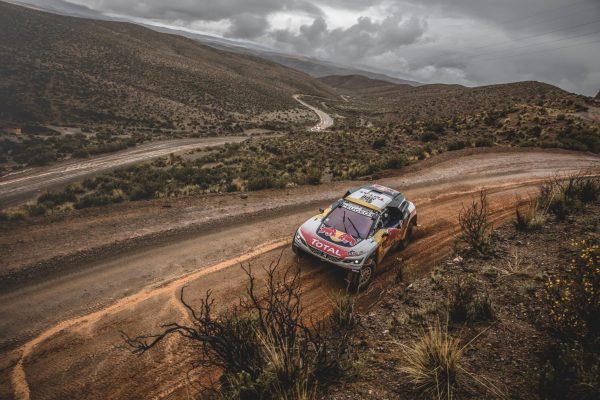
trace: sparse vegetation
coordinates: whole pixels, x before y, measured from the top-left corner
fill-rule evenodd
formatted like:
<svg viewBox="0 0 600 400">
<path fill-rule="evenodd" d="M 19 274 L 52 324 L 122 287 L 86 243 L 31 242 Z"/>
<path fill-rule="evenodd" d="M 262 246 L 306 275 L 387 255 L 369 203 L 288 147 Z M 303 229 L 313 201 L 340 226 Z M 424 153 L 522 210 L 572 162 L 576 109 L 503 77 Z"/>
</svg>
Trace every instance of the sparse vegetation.
<svg viewBox="0 0 600 400">
<path fill-rule="evenodd" d="M 514 224 L 517 230 L 527 232 L 535 231 L 541 229 L 547 218 L 547 206 L 542 205 L 539 198 L 533 198 L 530 202 L 525 213 L 517 206 Z"/>
<path fill-rule="evenodd" d="M 420 334 L 419 338 L 408 345 L 402 345 L 404 358 L 404 366 L 399 369 L 406 376 L 419 398 L 424 398 L 444 400 L 456 398 L 458 393 L 485 393 L 489 396 L 497 398 L 502 396 L 496 387 L 482 375 L 468 371 L 465 367 L 466 362 L 464 355 L 465 350 L 475 338 L 470 342 L 463 345 L 460 337 L 454 337 L 448 333 L 448 327 L 442 328 L 439 321 Z"/>
<path fill-rule="evenodd" d="M 575 257 L 564 270 L 562 274 L 551 279 L 547 283 L 548 302 L 550 306 L 550 316 L 553 322 L 553 327 L 563 335 L 586 337 L 600 335 L 600 246 L 596 243 L 581 242 L 573 244 L 576 252 Z"/>
<path fill-rule="evenodd" d="M 468 375 L 462 368 L 463 350 L 460 339 L 450 336 L 447 329 L 441 328 L 438 322 L 422 334 L 420 338 L 409 345 L 403 345 L 405 361 L 405 366 L 401 368 L 401 372 L 405 374 L 418 393 L 426 398 L 447 399 L 452 399 L 457 388 Z"/>
<path fill-rule="evenodd" d="M 209 291 L 197 309 L 185 302 L 182 289 L 180 300 L 188 311 L 193 324 L 187 325 L 172 323 L 164 325 L 164 331 L 159 334 L 132 338 L 123 333 L 124 339 L 135 353 L 144 354 L 170 335 L 179 334 L 196 345 L 198 349 L 194 366 L 221 370 L 219 384 L 203 395 L 218 392 L 221 398 L 246 400 L 265 399 L 309 400 L 316 398 L 316 391 L 320 385 L 336 379 L 352 366 L 354 353 L 352 347 L 351 334 L 354 327 L 352 299 L 345 297 L 339 297 L 338 311 L 326 321 L 307 321 L 303 313 L 300 277 L 299 270 L 278 272 L 278 262 L 268 268 L 264 290 L 249 265 L 244 268 L 248 278 L 248 287 L 245 298 L 240 299 L 240 306 L 214 316 L 214 302 Z"/>
<path fill-rule="evenodd" d="M 471 204 L 467 207 L 464 206 L 459 215 L 459 224 L 461 229 L 460 240 L 468 246 L 469 250 L 482 255 L 487 254 L 492 250 L 492 226 L 489 220 L 489 216 L 490 212 L 486 193 L 483 189 L 477 198 L 472 200 Z"/>
<path fill-rule="evenodd" d="M 555 340 L 544 351 L 545 362 L 540 377 L 540 387 L 545 399 L 594 399 L 600 397 L 600 249 L 597 240 L 573 242 L 575 252 L 574 257 L 561 273 L 549 279 L 546 284 L 546 293 L 549 309 L 550 325 L 555 334 Z"/>
<path fill-rule="evenodd" d="M 558 176 L 545 182 L 540 189 L 540 201 L 547 204 L 549 210 L 557 219 L 562 220 L 566 219 L 568 215 L 581 210 L 585 205 L 595 201 L 600 197 L 600 177 L 589 176 L 585 173 L 578 174 L 562 178 Z"/>
<path fill-rule="evenodd" d="M 592 400 L 599 396 L 600 342 L 598 307 L 600 288 L 600 253 L 598 249 L 600 206 L 597 200 L 586 204 L 584 212 L 573 212 L 565 222 L 549 213 L 542 230 L 520 231 L 512 224 L 497 227 L 494 257 L 484 258 L 472 251 L 437 263 L 430 277 L 415 280 L 407 287 L 397 284 L 387 290 L 381 302 L 369 310 L 369 318 L 362 320 L 368 347 L 359 353 L 365 364 L 365 372 L 352 383 L 331 391 L 334 399 L 386 398 L 490 398 Z M 488 320 L 492 314 L 494 321 L 482 327 L 476 320 Z M 574 239 L 575 243 L 557 240 L 562 234 Z M 445 317 L 449 318 L 450 324 L 439 326 Z M 395 279 L 393 270 L 389 279 Z M 398 350 L 391 343 L 400 345 Z M 484 318 L 472 318 L 478 314 Z"/>
<path fill-rule="evenodd" d="M 473 278 L 460 278 L 452 281 L 449 286 L 448 291 L 448 312 L 450 321 L 454 323 L 459 323 L 479 321 L 487 321 L 494 319 L 494 314 L 491 302 L 487 293 L 483 292 L 477 288 L 481 286 Z"/>
</svg>

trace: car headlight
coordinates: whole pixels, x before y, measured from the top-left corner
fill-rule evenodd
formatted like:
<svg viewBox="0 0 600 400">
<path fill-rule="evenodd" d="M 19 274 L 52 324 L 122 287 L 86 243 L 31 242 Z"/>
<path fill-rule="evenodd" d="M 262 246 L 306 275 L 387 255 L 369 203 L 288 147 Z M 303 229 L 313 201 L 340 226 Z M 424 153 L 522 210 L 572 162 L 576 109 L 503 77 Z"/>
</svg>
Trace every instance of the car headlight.
<svg viewBox="0 0 600 400">
<path fill-rule="evenodd" d="M 305 245 L 306 245 L 306 242 L 300 234 L 299 231 L 297 231 L 295 237 L 295 241 L 299 242 Z"/>
</svg>

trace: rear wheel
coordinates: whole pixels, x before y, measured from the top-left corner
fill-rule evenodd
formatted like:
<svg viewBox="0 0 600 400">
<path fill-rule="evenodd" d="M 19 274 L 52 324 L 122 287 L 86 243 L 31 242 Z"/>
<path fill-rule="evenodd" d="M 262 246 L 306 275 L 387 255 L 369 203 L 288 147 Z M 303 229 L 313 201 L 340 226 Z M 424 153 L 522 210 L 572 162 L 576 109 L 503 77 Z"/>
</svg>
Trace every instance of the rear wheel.
<svg viewBox="0 0 600 400">
<path fill-rule="evenodd" d="M 350 289 L 355 292 L 359 292 L 369 287 L 373 280 L 375 272 L 376 263 L 374 258 L 370 258 L 362 267 L 359 271 L 353 272 L 355 271 L 350 272 L 351 277 L 350 282 Z"/>
</svg>

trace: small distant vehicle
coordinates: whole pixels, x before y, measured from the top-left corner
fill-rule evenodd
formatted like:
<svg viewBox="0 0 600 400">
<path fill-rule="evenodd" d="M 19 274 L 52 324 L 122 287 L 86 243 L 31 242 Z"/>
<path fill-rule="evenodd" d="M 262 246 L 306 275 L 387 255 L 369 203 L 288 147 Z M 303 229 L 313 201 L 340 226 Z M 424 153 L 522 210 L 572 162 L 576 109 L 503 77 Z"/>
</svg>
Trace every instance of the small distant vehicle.
<svg viewBox="0 0 600 400">
<path fill-rule="evenodd" d="M 404 248 L 411 240 L 414 228 L 417 224 L 417 214 L 415 205 L 406 199 L 404 195 L 398 191 L 378 184 L 373 184 L 349 190 L 344 196 L 326 209 L 320 209 L 320 214 L 309 219 L 298 228 L 292 242 L 292 250 L 299 256 L 310 254 L 326 262 L 350 271 L 351 290 L 360 291 L 369 286 L 380 263 L 389 252 L 397 248 Z"/>
</svg>

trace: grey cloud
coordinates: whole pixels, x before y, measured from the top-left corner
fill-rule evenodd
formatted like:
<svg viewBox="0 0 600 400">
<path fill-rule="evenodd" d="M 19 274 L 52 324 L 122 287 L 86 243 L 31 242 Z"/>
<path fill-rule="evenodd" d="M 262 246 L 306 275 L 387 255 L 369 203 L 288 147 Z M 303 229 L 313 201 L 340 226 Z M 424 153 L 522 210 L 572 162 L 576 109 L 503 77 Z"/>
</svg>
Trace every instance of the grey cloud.
<svg viewBox="0 0 600 400">
<path fill-rule="evenodd" d="M 390 16 L 379 22 L 374 22 L 370 17 L 360 17 L 355 24 L 347 28 L 338 28 L 329 30 L 324 18 L 316 18 L 312 24 L 301 26 L 297 35 L 285 30 L 276 30 L 272 36 L 278 46 L 287 48 L 302 53 L 310 53 L 314 55 L 324 55 L 339 60 L 359 62 L 370 56 L 375 56 L 383 53 L 396 51 L 403 46 L 415 43 L 424 33 L 427 25 L 425 20 L 416 17 L 404 18 L 400 16 Z"/>
<path fill-rule="evenodd" d="M 321 10 L 309 1 L 299 0 L 219 0 L 215 1 L 195 0 L 182 0 L 172 1 L 156 0 L 134 1 L 112 0 L 72 0 L 91 7 L 95 9 L 142 18 L 191 21 L 195 20 L 216 21 L 227 19 L 243 14 L 252 14 L 265 16 L 276 11 L 287 10 L 300 11 L 315 15 L 321 14 Z"/>
<path fill-rule="evenodd" d="M 600 16 L 600 3 L 596 0 L 583 0 L 568 2 L 561 0 L 461 0 L 446 1 L 442 0 L 407 0 L 407 2 L 429 10 L 435 10 L 447 16 L 454 17 L 467 17 L 482 20 L 509 33 L 536 32 L 546 32 L 553 30 L 572 27 L 590 21 L 597 20 Z"/>
<path fill-rule="evenodd" d="M 230 18 L 231 25 L 225 36 L 235 38 L 250 39 L 254 39 L 264 34 L 269 26 L 268 22 L 265 16 L 248 13 L 242 13 Z"/>
<path fill-rule="evenodd" d="M 56 8 L 73 3 L 88 6 L 93 12 L 118 14 L 132 18 L 151 19 L 167 26 L 202 29 L 203 24 L 220 27 L 225 36 L 249 40 L 287 52 L 316 57 L 343 64 L 368 66 L 389 74 L 430 83 L 439 82 L 475 85 L 531 79 L 545 81 L 576 92 L 594 95 L 600 86 L 600 2 L 596 0 L 574 0 L 568 3 L 563 0 L 251 0 L 145 0 L 139 1 L 99 0 L 23 0 L 35 4 L 49 4 Z M 268 25 L 269 17 L 282 12 L 292 19 L 296 16 L 313 20 L 298 28 L 274 29 Z M 328 26 L 329 17 L 348 18 L 348 14 L 354 17 L 341 28 Z M 385 19 L 368 17 L 369 8 L 385 13 Z"/>
</svg>

